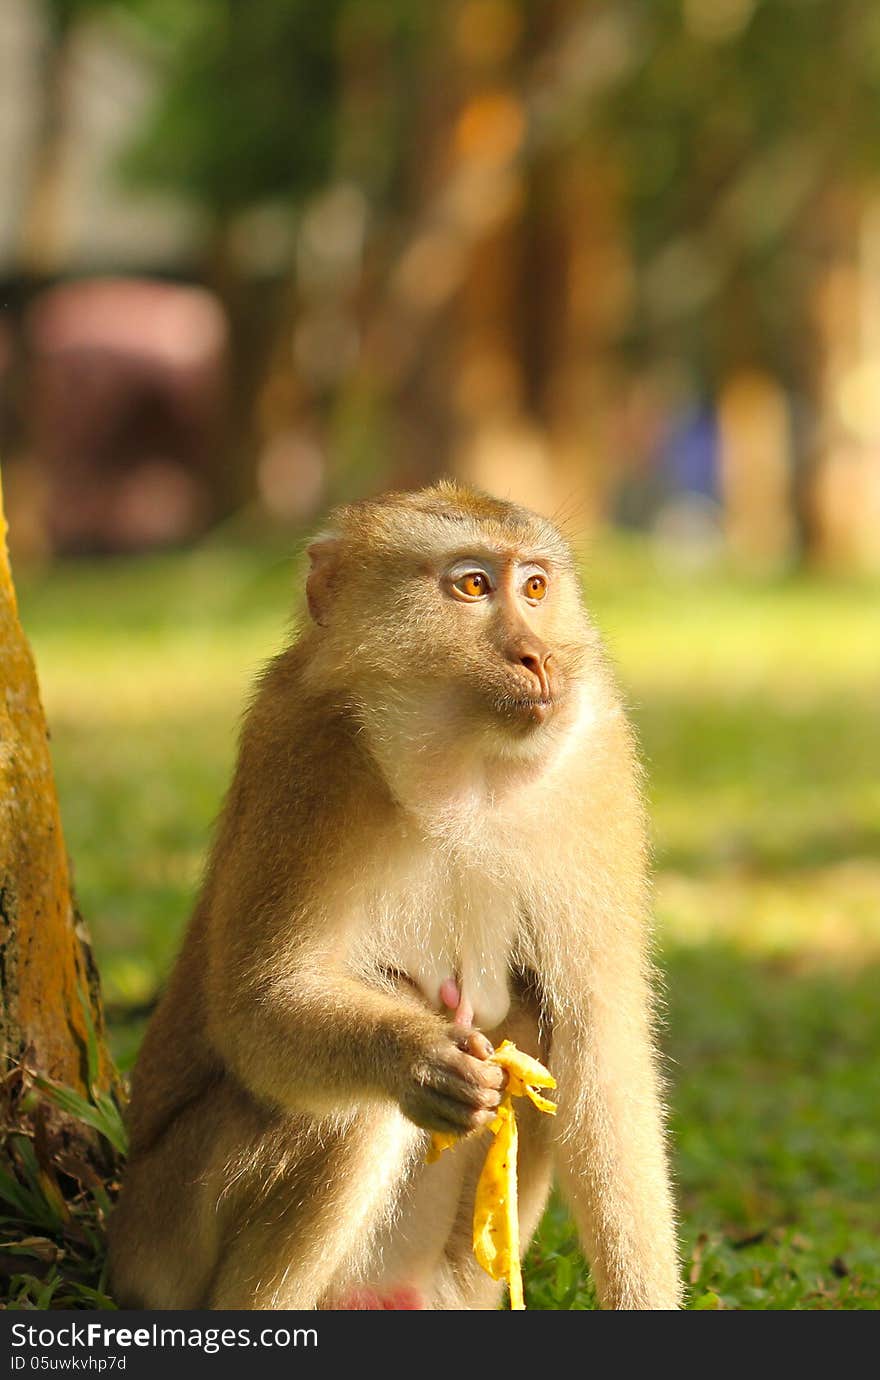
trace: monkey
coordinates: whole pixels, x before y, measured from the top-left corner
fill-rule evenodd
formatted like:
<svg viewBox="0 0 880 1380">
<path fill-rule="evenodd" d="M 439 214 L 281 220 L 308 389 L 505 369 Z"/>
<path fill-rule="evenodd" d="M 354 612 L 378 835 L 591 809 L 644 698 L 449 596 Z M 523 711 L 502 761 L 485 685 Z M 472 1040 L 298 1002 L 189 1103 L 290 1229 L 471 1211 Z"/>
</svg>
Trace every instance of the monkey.
<svg viewBox="0 0 880 1380">
<path fill-rule="evenodd" d="M 549 519 L 446 480 L 418 492 L 395 493 L 341 507 L 308 548 L 307 627 L 264 671 L 243 722 L 238 758 L 191 923 L 135 1065 L 129 1110 L 130 1156 L 109 1230 L 110 1283 L 120 1306 L 155 1309 L 495 1309 L 503 1291 L 475 1262 L 470 1239 L 475 1187 L 506 1075 L 488 1057 L 503 1036 L 545 1061 L 558 1081 L 558 1115 L 550 1119 L 526 1105 L 520 1116 L 520 1232 L 524 1244 L 536 1231 L 555 1177 L 573 1215 L 603 1309 L 678 1309 L 681 1305 L 676 1225 L 668 1164 L 651 936 L 645 810 L 635 738 L 597 629 L 585 606 L 572 549 Z M 454 1150 L 427 1165 L 428 1132 L 452 1131 L 461 1137 Z"/>
</svg>

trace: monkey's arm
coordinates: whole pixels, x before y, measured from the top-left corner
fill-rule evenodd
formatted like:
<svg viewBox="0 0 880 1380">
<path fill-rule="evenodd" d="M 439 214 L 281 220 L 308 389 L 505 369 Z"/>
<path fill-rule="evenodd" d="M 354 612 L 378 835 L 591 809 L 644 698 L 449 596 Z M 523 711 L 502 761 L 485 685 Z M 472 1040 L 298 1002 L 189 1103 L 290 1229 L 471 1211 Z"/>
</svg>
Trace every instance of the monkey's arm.
<svg viewBox="0 0 880 1380">
<path fill-rule="evenodd" d="M 674 1214 L 666 1158 L 665 1135 L 658 1074 L 650 1026 L 651 995 L 649 983 L 636 955 L 601 957 L 590 956 L 587 1000 L 554 1018 L 551 1066 L 558 1082 L 557 1165 L 560 1183 L 573 1211 L 604 1309 L 677 1309 L 681 1296 Z"/>
<path fill-rule="evenodd" d="M 227 988 L 210 1031 L 213 1044 L 240 1081 L 262 1100 L 291 1109 L 321 1115 L 331 1111 L 352 1110 L 362 1101 L 394 1100 L 415 1123 L 430 1130 L 464 1131 L 489 1122 L 499 1099 L 494 1091 L 503 1081 L 492 1065 L 484 1064 L 492 1046 L 478 1032 L 457 1030 L 418 1003 L 374 989 L 335 964 L 306 953 L 284 974 L 236 991 Z"/>
<path fill-rule="evenodd" d="M 393 821 L 393 804 L 346 717 L 303 695 L 296 648 L 271 667 L 244 727 L 237 771 L 221 820 L 199 911 L 206 938 L 206 1034 L 215 1054 L 256 1098 L 288 1110 L 318 1114 L 351 1111 L 364 1101 L 392 1100 L 419 1126 L 462 1133 L 489 1122 L 498 1103 L 503 1073 L 487 1061 L 492 1046 L 479 1032 L 456 1030 L 414 996 L 389 992 L 360 978 L 347 962 L 351 933 L 367 921 L 357 886 L 387 842 L 384 831 Z"/>
</svg>

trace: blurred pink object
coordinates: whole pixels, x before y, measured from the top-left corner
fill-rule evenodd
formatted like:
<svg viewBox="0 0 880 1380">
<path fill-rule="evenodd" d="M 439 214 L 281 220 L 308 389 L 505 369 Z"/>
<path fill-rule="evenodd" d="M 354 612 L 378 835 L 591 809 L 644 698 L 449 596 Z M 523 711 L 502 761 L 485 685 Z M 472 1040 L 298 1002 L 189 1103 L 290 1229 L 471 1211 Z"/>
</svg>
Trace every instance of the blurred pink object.
<svg viewBox="0 0 880 1380">
<path fill-rule="evenodd" d="M 105 551 L 139 549 L 184 540 L 208 522 L 213 510 L 212 469 L 216 462 L 222 418 L 223 381 L 227 334 L 224 316 L 216 299 L 204 289 L 141 280 L 111 279 L 85 281 L 53 288 L 38 298 L 29 310 L 24 328 L 30 361 L 28 401 L 33 448 L 48 485 L 48 524 L 52 547 L 64 551 Z"/>
</svg>

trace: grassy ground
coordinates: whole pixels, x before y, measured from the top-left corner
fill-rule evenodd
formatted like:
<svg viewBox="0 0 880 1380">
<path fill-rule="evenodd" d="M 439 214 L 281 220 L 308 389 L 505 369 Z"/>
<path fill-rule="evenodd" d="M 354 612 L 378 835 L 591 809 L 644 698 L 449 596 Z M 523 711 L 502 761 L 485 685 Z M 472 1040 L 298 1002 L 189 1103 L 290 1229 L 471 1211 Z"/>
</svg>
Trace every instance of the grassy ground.
<svg viewBox="0 0 880 1380">
<path fill-rule="evenodd" d="M 644 548 L 619 542 L 595 547 L 584 560 L 588 597 L 608 637 L 641 732 L 649 769 L 657 852 L 657 914 L 668 993 L 667 1047 L 675 1161 L 692 1307 L 750 1309 L 876 1308 L 880 1302 L 880 1224 L 877 1206 L 880 1093 L 880 650 L 877 586 L 799 580 L 748 586 L 720 574 L 689 579 L 658 574 Z M 251 674 L 283 637 L 298 575 L 293 562 L 268 552 L 210 549 L 132 564 L 70 565 L 19 582 L 23 617 L 35 648 L 52 730 L 64 821 L 81 903 L 96 940 L 120 1060 L 131 1061 L 141 1032 L 124 1012 L 150 999 L 169 964 L 197 881 L 210 826 L 230 771 L 237 718 Z M 530 1307 L 555 1309 L 593 1307 L 590 1289 L 565 1213 L 554 1203 L 530 1258 L 526 1283 Z"/>
</svg>

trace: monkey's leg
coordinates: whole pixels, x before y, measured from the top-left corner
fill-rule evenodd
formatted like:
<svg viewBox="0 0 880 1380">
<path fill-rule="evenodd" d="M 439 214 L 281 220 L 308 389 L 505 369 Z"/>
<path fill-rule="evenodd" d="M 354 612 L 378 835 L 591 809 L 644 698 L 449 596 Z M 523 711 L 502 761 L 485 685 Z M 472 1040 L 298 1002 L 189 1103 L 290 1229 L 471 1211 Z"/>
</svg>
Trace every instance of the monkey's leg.
<svg viewBox="0 0 880 1380">
<path fill-rule="evenodd" d="M 312 1309 L 320 1306 L 329 1294 L 340 1297 L 369 1271 L 371 1248 L 377 1233 L 393 1208 L 420 1133 L 396 1109 L 378 1108 L 364 1111 L 341 1127 L 312 1121 L 283 1146 L 275 1133 L 257 1150 L 264 1168 L 236 1190 L 231 1225 L 221 1244 L 219 1260 L 204 1301 L 213 1309 Z"/>
<path fill-rule="evenodd" d="M 555 1158 L 561 1186 L 571 1206 L 604 1309 L 666 1310 L 679 1308 L 681 1295 L 673 1205 L 668 1172 L 659 1082 L 649 1025 L 649 995 L 639 981 L 631 979 L 607 984 L 611 999 L 598 997 L 591 1003 L 588 1021 L 560 1021 L 553 1041 L 553 1070 L 558 1082 L 558 1115 L 553 1128 L 556 1141 Z"/>
<path fill-rule="evenodd" d="M 182 1110 L 153 1145 L 130 1156 L 120 1198 L 110 1220 L 108 1234 L 111 1286 L 115 1300 L 124 1308 L 181 1309 L 200 1306 L 217 1257 L 223 1220 L 222 1207 L 241 1160 L 242 1147 L 255 1143 L 264 1130 L 265 1115 L 241 1089 L 226 1081 L 211 1084 L 202 1095 Z"/>
<path fill-rule="evenodd" d="M 370 1108 L 341 1125 L 267 1111 L 232 1081 L 223 1082 L 181 1112 L 156 1145 L 132 1158 L 109 1231 L 112 1288 L 117 1302 L 128 1307 L 174 1309 L 204 1306 L 236 1308 L 313 1307 L 344 1258 L 356 1258 L 393 1200 L 418 1131 L 394 1108 Z"/>
</svg>

